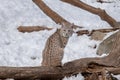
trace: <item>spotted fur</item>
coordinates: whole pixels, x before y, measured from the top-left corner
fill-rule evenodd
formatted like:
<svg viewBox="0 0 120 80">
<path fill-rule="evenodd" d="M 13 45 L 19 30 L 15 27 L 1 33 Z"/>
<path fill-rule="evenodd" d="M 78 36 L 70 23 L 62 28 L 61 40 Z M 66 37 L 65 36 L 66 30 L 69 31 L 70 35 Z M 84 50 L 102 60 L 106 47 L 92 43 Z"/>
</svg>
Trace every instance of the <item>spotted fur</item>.
<svg viewBox="0 0 120 80">
<path fill-rule="evenodd" d="M 43 51 L 43 57 L 42 66 L 60 66 L 63 64 L 61 63 L 64 53 L 64 49 L 68 41 L 69 37 L 71 37 L 73 33 L 73 24 L 71 24 L 63 23 L 61 28 L 56 30 L 56 32 L 48 38 L 47 42 Z"/>
</svg>

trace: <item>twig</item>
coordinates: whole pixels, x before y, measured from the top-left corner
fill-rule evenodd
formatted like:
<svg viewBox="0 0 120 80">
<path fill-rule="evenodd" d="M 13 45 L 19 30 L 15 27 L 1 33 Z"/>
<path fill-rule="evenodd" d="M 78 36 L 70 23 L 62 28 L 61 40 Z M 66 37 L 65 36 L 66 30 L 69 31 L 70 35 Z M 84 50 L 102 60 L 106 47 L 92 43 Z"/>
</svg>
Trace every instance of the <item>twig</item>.
<svg viewBox="0 0 120 80">
<path fill-rule="evenodd" d="M 97 0 L 97 2 L 102 3 L 113 3 L 113 1 L 109 1 Z"/>
</svg>

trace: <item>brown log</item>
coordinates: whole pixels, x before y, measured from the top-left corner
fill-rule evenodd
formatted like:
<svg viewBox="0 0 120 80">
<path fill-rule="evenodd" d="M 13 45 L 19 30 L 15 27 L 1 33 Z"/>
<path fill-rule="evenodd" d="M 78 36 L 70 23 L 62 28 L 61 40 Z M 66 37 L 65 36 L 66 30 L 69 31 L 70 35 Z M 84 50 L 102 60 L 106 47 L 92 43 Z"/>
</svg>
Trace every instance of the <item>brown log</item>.
<svg viewBox="0 0 120 80">
<path fill-rule="evenodd" d="M 42 11 L 54 21 L 57 23 L 55 24 L 61 24 L 63 22 L 69 23 L 70 25 L 70 22 L 69 22 L 63 18 L 54 11 L 49 8 L 42 0 L 33 0 L 33 1 Z M 74 25 L 74 28 L 79 28 L 77 27 L 81 28 L 81 26 Z"/>
<path fill-rule="evenodd" d="M 118 24 L 115 19 L 114 19 L 106 13 L 106 11 L 99 8 L 96 8 L 86 4 L 79 0 L 60 0 L 62 1 L 70 4 L 81 8 L 87 11 L 97 15 L 100 16 L 101 19 L 107 21 L 111 26 L 115 28 L 118 27 L 119 27 Z"/>
<path fill-rule="evenodd" d="M 65 67 L 0 67 L 0 79 L 4 79 L 9 78 L 16 79 L 16 80 L 20 79 L 24 80 L 25 79 L 32 80 L 39 79 L 52 80 L 56 79 L 55 80 L 63 78 L 66 76 L 70 76 L 78 73 L 78 70 L 76 73 L 76 69 L 70 70 L 72 69 L 67 68 L 67 66 Z M 84 70 L 83 68 L 79 68 L 79 72 Z"/>
<path fill-rule="evenodd" d="M 24 33 L 25 32 L 31 32 L 36 31 L 47 30 L 51 30 L 53 28 L 49 28 L 42 26 L 21 26 L 17 28 L 18 30 L 19 31 Z"/>
<path fill-rule="evenodd" d="M 91 58 L 89 62 L 89 59 L 81 59 L 76 62 L 77 61 L 72 61 L 68 63 L 67 63 L 62 67 L 0 67 L 0 79 L 12 78 L 15 79 L 28 79 L 32 80 L 37 79 L 48 79 L 46 80 L 50 79 L 52 80 L 56 79 L 60 79 L 66 76 L 69 76 L 82 72 L 94 73 L 103 71 L 104 70 L 105 70 L 116 75 L 119 74 L 120 74 L 120 67 L 117 68 L 113 67 L 106 67 L 107 65 L 106 66 L 102 66 L 100 69 L 98 66 L 98 69 L 91 68 L 88 66 L 90 62 L 96 60 L 100 60 L 96 58 L 91 59 L 93 58 Z"/>
<path fill-rule="evenodd" d="M 117 75 L 118 74 L 120 74 L 120 68 L 109 67 L 107 68 L 108 67 L 104 68 L 104 67 L 101 69 L 97 68 L 99 69 L 86 69 L 89 67 L 85 66 L 83 67 L 81 64 L 81 68 L 79 65 L 82 63 L 72 66 L 64 66 L 60 68 L 61 67 L 0 67 L 0 78 L 2 79 L 9 78 L 20 79 L 24 78 L 29 79 L 39 79 L 43 78 L 50 79 L 58 79 L 62 78 L 66 76 L 70 76 L 76 74 L 80 72 L 86 72 L 84 71 L 92 73 L 93 72 L 100 72 L 104 69 L 108 70 L 107 71 Z M 68 63 L 72 65 L 74 63 L 72 62 L 70 63 Z M 75 62 L 74 64 L 76 64 Z M 87 68 L 84 68 L 85 67 Z"/>
<path fill-rule="evenodd" d="M 22 80 L 26 79 L 30 80 L 29 79 L 35 80 L 33 79 L 43 79 L 41 78 L 52 79 L 63 78 L 63 74 L 62 76 L 63 73 L 61 73 L 61 69 L 53 67 L 0 67 L 0 79 L 12 78 L 15 79 L 24 79 Z"/>
</svg>

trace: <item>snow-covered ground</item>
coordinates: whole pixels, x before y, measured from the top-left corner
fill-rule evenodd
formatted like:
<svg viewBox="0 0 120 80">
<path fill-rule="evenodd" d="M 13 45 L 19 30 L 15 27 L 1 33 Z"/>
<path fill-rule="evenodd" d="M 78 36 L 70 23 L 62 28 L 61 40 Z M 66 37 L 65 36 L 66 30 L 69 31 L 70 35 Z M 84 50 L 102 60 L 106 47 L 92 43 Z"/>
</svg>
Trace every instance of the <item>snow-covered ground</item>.
<svg viewBox="0 0 120 80">
<path fill-rule="evenodd" d="M 28 33 L 22 33 L 17 30 L 17 27 L 21 25 L 25 26 L 29 25 L 44 25 L 46 26 L 56 28 L 61 26 L 56 24 L 53 21 L 43 13 L 32 1 L 33 0 L 0 0 L 0 66 L 14 66 L 18 67 L 23 66 L 39 66 L 41 65 L 42 57 L 42 51 L 44 48 L 45 43 L 49 36 L 53 34 L 56 30 L 54 29 L 50 31 L 45 30 L 43 31 Z M 70 5 L 62 2 L 59 0 L 44 0 L 45 3 L 51 8 L 67 20 L 78 25 L 82 26 L 86 29 L 90 30 L 94 29 L 107 28 L 111 26 L 104 21 L 103 21 L 97 16 L 79 8 Z M 92 49 L 95 45 L 99 45 L 100 41 L 90 40 L 90 37 L 86 35 L 78 36 L 76 35 L 78 34 L 73 34 L 73 35 L 69 40 L 68 44 L 64 50 L 65 51 L 63 60 L 62 62 L 64 63 L 73 60 L 85 57 L 93 57 L 97 56 L 96 53 L 96 49 Z M 112 3 L 106 3 L 100 4 L 102 3 L 97 3 L 96 0 L 80 0 L 96 7 L 99 7 L 106 10 L 108 14 L 114 18 L 118 21 L 120 21 L 120 0 L 110 0 L 114 2 Z M 76 77 L 72 77 L 68 79 L 66 78 L 63 80 L 83 80 L 83 77 L 79 74 L 80 75 Z M 119 75 L 117 79 L 120 79 Z"/>
</svg>

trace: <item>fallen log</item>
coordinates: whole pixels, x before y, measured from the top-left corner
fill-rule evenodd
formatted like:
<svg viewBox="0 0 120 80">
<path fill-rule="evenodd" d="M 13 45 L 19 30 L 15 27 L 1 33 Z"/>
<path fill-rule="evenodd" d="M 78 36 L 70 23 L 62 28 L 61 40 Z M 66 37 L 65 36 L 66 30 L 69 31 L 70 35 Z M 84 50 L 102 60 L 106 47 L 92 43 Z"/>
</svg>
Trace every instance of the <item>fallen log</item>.
<svg viewBox="0 0 120 80">
<path fill-rule="evenodd" d="M 119 67 L 114 67 L 106 65 L 97 65 L 100 63 L 94 64 L 98 66 L 99 67 L 94 67 L 93 65 L 91 69 L 90 64 L 90 62 L 91 64 L 93 60 L 94 61 L 98 62 L 96 61 L 103 59 L 101 58 L 83 58 L 85 59 L 80 59 L 76 61 L 77 60 L 73 61 L 70 62 L 66 63 L 65 64 L 65 65 L 61 67 L 41 67 L 43 66 L 37 67 L 0 67 L 0 79 L 12 78 L 15 79 L 28 79 L 32 80 L 39 79 L 44 79 L 48 80 L 49 79 L 53 80 L 64 78 L 66 76 L 71 76 L 77 74 L 81 72 L 86 72 L 90 73 L 101 72 L 103 70 L 105 70 L 111 73 L 116 75 L 119 74 L 120 74 L 120 67 L 118 66 Z M 104 63 L 103 61 L 102 63 Z"/>
<path fill-rule="evenodd" d="M 35 80 L 33 79 L 40 79 L 44 78 L 51 79 L 57 79 L 65 77 L 62 75 L 64 73 L 61 73 L 61 69 L 56 67 L 0 67 L 0 79 L 12 78 L 15 79 L 24 79 L 22 80 L 26 79 L 30 80 L 29 79 Z"/>
<path fill-rule="evenodd" d="M 63 22 L 69 23 L 70 25 L 70 22 L 69 22 L 63 18 L 54 11 L 49 8 L 42 0 L 33 0 L 33 1 L 44 13 L 48 16 L 57 24 L 61 24 Z M 74 28 L 83 28 L 80 26 L 74 25 Z"/>
<path fill-rule="evenodd" d="M 116 27 L 120 27 L 120 26 L 117 22 L 117 21 L 107 14 L 106 11 L 99 8 L 96 8 L 86 4 L 83 2 L 79 0 L 60 0 L 62 1 L 70 4 L 81 8 L 87 11 L 97 15 L 100 16 L 101 19 L 107 21 L 112 27 L 116 28 Z M 119 26 L 118 26 L 118 25 L 119 25 Z"/>
</svg>

